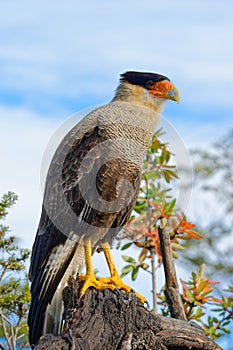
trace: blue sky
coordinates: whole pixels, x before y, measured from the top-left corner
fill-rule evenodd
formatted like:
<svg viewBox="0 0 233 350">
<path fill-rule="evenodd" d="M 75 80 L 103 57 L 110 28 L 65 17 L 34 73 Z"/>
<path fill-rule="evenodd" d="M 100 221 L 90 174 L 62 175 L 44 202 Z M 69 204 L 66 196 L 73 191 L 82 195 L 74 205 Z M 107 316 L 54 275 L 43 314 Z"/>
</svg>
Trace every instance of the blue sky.
<svg viewBox="0 0 233 350">
<path fill-rule="evenodd" d="M 165 2 L 154 0 L 136 1 L 126 0 L 110 1 L 106 0 L 90 1 L 59 1 L 55 0 L 35 2 L 26 0 L 16 1 L 1 1 L 0 8 L 0 101 L 1 169 L 0 194 L 10 190 L 15 191 L 19 196 L 19 201 L 10 214 L 8 223 L 15 234 L 20 237 L 22 245 L 31 246 L 39 218 L 41 198 L 40 183 L 40 167 L 43 153 L 50 138 L 58 126 L 72 114 L 84 108 L 105 103 L 111 99 L 118 82 L 119 74 L 129 69 L 157 72 L 167 75 L 181 91 L 181 104 L 168 103 L 164 115 L 179 133 L 187 148 L 200 145 L 206 147 L 225 133 L 232 126 L 233 96 L 233 2 L 209 0 L 203 1 L 169 0 Z"/>
<path fill-rule="evenodd" d="M 68 1 L 32 2 L 25 0 L 19 2 L 9 1 L 2 2 L 0 7 L 0 108 L 2 149 L 1 154 L 1 193 L 12 189 L 21 197 L 12 215 L 14 229 L 23 237 L 35 229 L 38 220 L 40 203 L 39 174 L 42 155 L 51 136 L 58 126 L 72 114 L 84 108 L 107 102 L 112 98 L 120 73 L 130 69 L 159 72 L 168 76 L 181 91 L 181 104 L 168 103 L 163 115 L 175 126 L 187 148 L 199 145 L 207 145 L 216 139 L 232 126 L 233 94 L 233 48 L 232 44 L 233 22 L 233 3 L 229 1 L 198 1 L 192 2 L 168 0 L 164 3 L 153 0 L 138 2 L 127 0 L 112 2 L 105 0 L 80 2 L 72 0 Z M 30 215 L 26 220 L 25 211 Z"/>
</svg>

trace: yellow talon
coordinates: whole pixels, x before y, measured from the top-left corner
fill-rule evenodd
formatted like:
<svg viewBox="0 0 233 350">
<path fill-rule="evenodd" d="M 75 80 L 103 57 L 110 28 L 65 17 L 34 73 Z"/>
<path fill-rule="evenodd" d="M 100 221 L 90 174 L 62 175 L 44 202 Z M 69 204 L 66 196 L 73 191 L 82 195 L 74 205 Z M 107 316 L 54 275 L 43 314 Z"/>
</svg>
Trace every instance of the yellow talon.
<svg viewBox="0 0 233 350">
<path fill-rule="evenodd" d="M 79 276 L 79 280 L 80 282 L 84 282 L 84 284 L 81 290 L 81 295 L 84 295 L 87 289 L 91 287 L 93 287 L 97 290 L 103 290 L 108 288 L 112 290 L 116 289 L 115 288 L 114 286 L 108 285 L 107 285 L 103 283 L 99 280 L 97 280 L 94 274 L 92 275 L 81 275 Z"/>
<path fill-rule="evenodd" d="M 99 278 L 99 281 L 104 283 L 108 285 L 108 286 L 114 286 L 115 288 L 123 290 L 127 292 L 131 292 L 132 290 L 133 289 L 129 286 L 123 283 L 123 282 L 118 274 L 117 275 L 107 278 Z M 109 288 L 111 287 L 107 287 Z"/>
<path fill-rule="evenodd" d="M 124 284 L 118 273 L 115 265 L 113 259 L 110 248 L 108 243 L 102 243 L 101 246 L 103 251 L 110 271 L 111 277 L 107 278 L 101 278 L 97 279 L 95 276 L 92 261 L 92 254 L 91 241 L 89 238 L 85 243 L 84 248 L 86 267 L 86 275 L 79 275 L 79 282 L 85 282 L 81 290 L 81 295 L 84 295 L 88 288 L 93 287 L 98 290 L 102 290 L 106 289 L 115 290 L 116 288 L 128 292 L 134 292 L 130 286 Z M 146 302 L 146 298 L 145 298 L 138 293 L 135 294 L 143 304 Z"/>
<path fill-rule="evenodd" d="M 134 291 L 131 287 L 123 283 L 123 282 L 119 275 L 118 274 L 109 278 L 99 278 L 99 282 L 101 282 L 108 286 L 111 290 L 115 290 L 111 287 L 115 288 L 126 291 L 126 292 L 131 293 L 129 292 L 135 293 L 135 294 L 140 301 L 144 304 L 146 302 L 147 302 L 146 298 L 140 295 L 139 293 L 135 292 Z"/>
</svg>

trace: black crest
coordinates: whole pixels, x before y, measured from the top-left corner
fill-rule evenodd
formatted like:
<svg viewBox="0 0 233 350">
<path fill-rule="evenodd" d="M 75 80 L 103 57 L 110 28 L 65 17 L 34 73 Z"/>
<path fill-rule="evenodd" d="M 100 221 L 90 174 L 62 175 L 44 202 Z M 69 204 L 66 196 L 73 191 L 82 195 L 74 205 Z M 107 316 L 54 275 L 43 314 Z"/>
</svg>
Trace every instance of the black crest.
<svg viewBox="0 0 233 350">
<path fill-rule="evenodd" d="M 123 81 L 127 81 L 127 82 L 132 84 L 141 86 L 145 88 L 146 88 L 148 80 L 149 81 L 157 82 L 165 80 L 171 81 L 167 77 L 160 74 L 145 72 L 143 72 L 129 71 L 122 74 L 121 73 L 120 80 Z"/>
</svg>

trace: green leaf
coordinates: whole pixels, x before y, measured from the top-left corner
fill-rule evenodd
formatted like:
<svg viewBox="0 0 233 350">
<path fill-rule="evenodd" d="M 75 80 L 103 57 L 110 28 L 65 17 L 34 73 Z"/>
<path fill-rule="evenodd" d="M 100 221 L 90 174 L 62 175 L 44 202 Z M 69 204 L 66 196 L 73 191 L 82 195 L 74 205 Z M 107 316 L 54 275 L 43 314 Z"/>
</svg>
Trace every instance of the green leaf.
<svg viewBox="0 0 233 350">
<path fill-rule="evenodd" d="M 129 272 L 133 270 L 133 265 L 127 265 L 123 267 L 121 271 L 123 275 L 124 274 L 125 275 L 129 273 Z"/>
<path fill-rule="evenodd" d="M 204 315 L 202 308 L 198 308 L 196 312 L 195 316 L 199 318 L 200 317 L 203 315 Z"/>
<path fill-rule="evenodd" d="M 121 247 L 121 250 L 125 250 L 129 248 L 132 244 L 132 242 L 128 242 L 130 243 L 127 243 Z"/>
<path fill-rule="evenodd" d="M 230 334 L 231 332 L 228 328 L 222 327 L 221 326 L 221 331 L 225 332 L 226 334 Z"/>
<path fill-rule="evenodd" d="M 163 171 L 163 175 L 167 183 L 171 183 L 169 182 L 174 178 L 178 178 L 178 175 L 173 171 L 169 170 L 165 169 L 167 170 L 164 169 Z"/>
<path fill-rule="evenodd" d="M 176 199 L 173 199 L 173 200 L 169 202 L 166 208 L 166 213 L 170 215 L 172 214 L 174 208 L 176 203 Z"/>
<path fill-rule="evenodd" d="M 138 275 L 139 269 L 138 265 L 137 267 L 135 267 L 132 271 L 132 280 L 135 281 Z"/>
<path fill-rule="evenodd" d="M 171 154 L 167 151 L 166 153 L 165 151 L 165 162 L 168 163 L 170 159 Z"/>
<path fill-rule="evenodd" d="M 123 255 L 122 256 L 123 260 L 129 263 L 131 263 L 131 264 L 136 266 L 137 264 L 136 260 L 129 256 Z"/>
<path fill-rule="evenodd" d="M 186 293 L 188 298 L 193 302 L 195 301 L 195 299 L 191 291 L 187 290 Z"/>
<path fill-rule="evenodd" d="M 154 180 L 158 178 L 158 171 L 157 169 L 153 169 L 149 171 L 148 170 L 145 174 L 144 172 L 145 180 Z"/>
<path fill-rule="evenodd" d="M 116 248 L 118 251 L 121 245 L 121 242 L 119 240 L 116 245 Z"/>
<path fill-rule="evenodd" d="M 217 308 L 215 309 L 211 309 L 211 311 L 216 312 L 221 312 L 223 310 L 221 308 Z"/>
<path fill-rule="evenodd" d="M 177 250 L 185 250 L 185 247 L 182 246 L 176 243 L 172 242 L 171 245 L 171 247 Z"/>
<path fill-rule="evenodd" d="M 142 202 L 137 202 L 134 208 L 135 211 L 140 214 L 144 209 L 146 205 L 146 201 Z"/>
</svg>

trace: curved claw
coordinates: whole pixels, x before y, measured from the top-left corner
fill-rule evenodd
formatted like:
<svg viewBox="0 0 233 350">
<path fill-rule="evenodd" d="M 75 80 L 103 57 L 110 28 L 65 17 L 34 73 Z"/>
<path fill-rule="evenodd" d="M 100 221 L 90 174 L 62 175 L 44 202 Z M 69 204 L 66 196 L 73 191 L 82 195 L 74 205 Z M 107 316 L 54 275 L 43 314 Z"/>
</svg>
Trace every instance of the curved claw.
<svg viewBox="0 0 233 350">
<path fill-rule="evenodd" d="M 123 282 L 120 277 L 121 276 L 116 275 L 115 276 L 106 278 L 99 278 L 99 281 L 109 286 L 110 287 L 106 287 L 111 289 L 110 286 L 116 288 L 120 290 L 123 290 L 127 292 L 131 292 L 132 288 L 129 286 L 123 283 Z"/>
<path fill-rule="evenodd" d="M 80 275 L 79 277 L 79 281 L 84 283 L 83 287 L 82 287 L 80 295 L 83 296 L 87 290 L 88 288 L 93 287 L 97 290 L 101 290 L 108 289 L 114 290 L 116 287 L 112 285 L 108 284 L 96 279 L 95 275 Z"/>
<path fill-rule="evenodd" d="M 107 278 L 99 278 L 99 282 L 101 282 L 108 285 L 111 290 L 110 285 L 112 288 L 112 286 L 120 290 L 123 290 L 129 293 L 134 293 L 137 297 L 143 304 L 146 303 L 147 303 L 148 306 L 148 303 L 145 297 L 136 292 L 129 286 L 125 284 L 124 284 L 122 280 L 118 274 L 115 274 L 114 276 Z"/>
<path fill-rule="evenodd" d="M 145 302 L 148 308 L 149 304 L 146 298 L 139 294 L 140 293 L 135 292 L 135 294 L 137 297 L 142 303 L 143 304 L 145 304 Z"/>
</svg>

